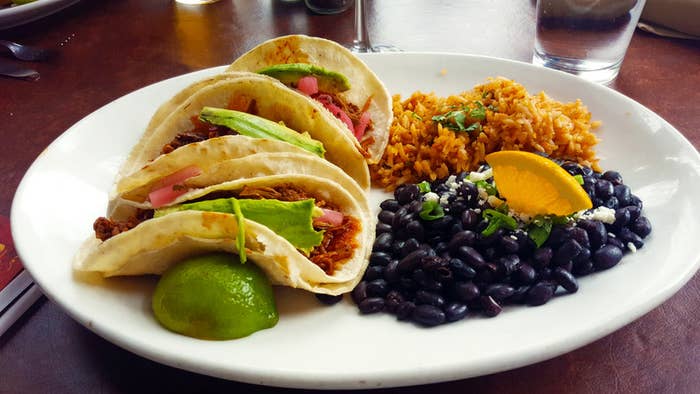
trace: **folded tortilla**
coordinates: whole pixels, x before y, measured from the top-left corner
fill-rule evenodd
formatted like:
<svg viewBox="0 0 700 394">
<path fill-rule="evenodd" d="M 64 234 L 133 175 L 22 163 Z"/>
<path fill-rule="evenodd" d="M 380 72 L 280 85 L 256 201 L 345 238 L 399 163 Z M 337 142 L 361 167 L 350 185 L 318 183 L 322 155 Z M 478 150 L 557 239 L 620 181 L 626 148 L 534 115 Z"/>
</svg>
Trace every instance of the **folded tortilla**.
<svg viewBox="0 0 700 394">
<path fill-rule="evenodd" d="M 228 71 L 247 71 L 256 72 L 267 67 L 279 64 L 300 63 L 309 64 L 343 74 L 348 80 L 351 86 L 349 90 L 339 93 L 347 102 L 352 103 L 361 108 L 367 100 L 371 100 L 368 110 L 372 120 L 372 128 L 366 132 L 362 142 L 369 154 L 367 160 L 370 164 L 379 162 L 388 142 L 389 128 L 393 119 L 391 96 L 382 82 L 372 70 L 360 59 L 348 49 L 337 43 L 326 39 L 301 35 L 288 35 L 266 41 L 258 45 L 238 58 L 229 66 Z M 350 132 L 344 124 L 338 120 L 338 124 L 345 130 Z"/>
<path fill-rule="evenodd" d="M 275 140 L 255 138 L 240 135 L 219 137 L 186 145 L 172 152 L 160 156 L 136 172 L 118 181 L 116 185 L 116 195 L 110 200 L 108 211 L 109 217 L 125 217 L 120 211 L 125 208 L 130 215 L 133 207 L 144 209 L 152 209 L 148 194 L 162 185 L 162 181 L 173 174 L 188 168 L 196 167 L 201 173 L 176 184 L 178 188 L 191 192 L 228 181 L 280 174 L 296 174 L 320 176 L 333 180 L 352 195 L 365 211 L 370 211 L 365 191 L 348 175 L 335 165 L 293 145 Z"/>
<path fill-rule="evenodd" d="M 236 180 L 194 190 L 179 197 L 172 206 L 193 200 L 200 201 L 229 194 L 239 199 L 244 188 L 259 190 L 282 190 L 290 185 L 300 189 L 315 199 L 317 205 L 328 204 L 355 221 L 355 230 L 349 232 L 347 245 L 352 245 L 351 257 L 334 262 L 334 270 L 330 275 L 317 265 L 305 254 L 284 238 L 267 227 L 250 219 L 243 219 L 245 250 L 249 263 L 257 264 L 263 269 L 274 284 L 298 288 L 317 293 L 336 295 L 351 291 L 359 281 L 367 265 L 374 236 L 373 221 L 369 212 L 350 193 L 337 183 L 329 179 L 311 175 L 283 174 Z M 239 218 L 235 214 L 229 213 L 189 210 L 182 210 L 146 220 L 131 229 L 115 235 L 104 241 L 92 237 L 83 244 L 73 263 L 75 271 L 99 272 L 104 276 L 161 274 L 172 265 L 190 256 L 212 251 L 226 251 L 239 254 Z M 130 214 L 126 208 L 119 213 L 123 216 Z M 131 208 L 136 213 L 138 203 Z"/>
<path fill-rule="evenodd" d="M 198 117 L 203 107 L 229 108 L 232 102 L 239 100 L 251 102 L 253 114 L 280 123 L 300 133 L 307 133 L 312 138 L 322 143 L 326 151 L 325 159 L 338 166 L 357 182 L 366 191 L 370 185 L 369 170 L 362 154 L 356 149 L 354 140 L 340 127 L 337 119 L 312 100 L 302 94 L 290 89 L 275 79 L 254 73 L 232 73 L 207 79 L 194 84 L 183 90 L 166 103 L 156 112 L 140 140 L 131 152 L 120 170 L 117 181 L 139 170 L 160 155 L 164 146 L 172 141 L 177 135 L 193 128 L 192 119 Z"/>
</svg>

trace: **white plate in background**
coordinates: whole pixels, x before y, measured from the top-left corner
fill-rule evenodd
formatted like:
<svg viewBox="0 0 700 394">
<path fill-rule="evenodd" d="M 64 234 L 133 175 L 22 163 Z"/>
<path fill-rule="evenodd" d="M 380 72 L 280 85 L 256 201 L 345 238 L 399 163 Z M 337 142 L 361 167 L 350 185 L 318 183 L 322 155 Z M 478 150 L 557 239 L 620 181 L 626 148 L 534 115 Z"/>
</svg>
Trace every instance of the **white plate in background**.
<svg viewBox="0 0 700 394">
<path fill-rule="evenodd" d="M 0 29 L 5 29 L 34 21 L 57 12 L 79 1 L 80 0 L 38 0 L 31 3 L 4 8 L 0 8 Z"/>
</svg>

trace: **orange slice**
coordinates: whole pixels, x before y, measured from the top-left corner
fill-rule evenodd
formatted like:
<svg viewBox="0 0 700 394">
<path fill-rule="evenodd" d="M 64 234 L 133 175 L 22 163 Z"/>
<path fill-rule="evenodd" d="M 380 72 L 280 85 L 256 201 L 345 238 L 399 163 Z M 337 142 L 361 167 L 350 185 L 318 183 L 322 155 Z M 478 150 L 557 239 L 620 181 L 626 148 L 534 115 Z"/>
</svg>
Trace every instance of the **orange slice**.
<svg viewBox="0 0 700 394">
<path fill-rule="evenodd" d="M 515 211 L 533 216 L 551 214 L 549 215 L 565 216 L 584 209 L 592 208 L 592 203 L 588 195 L 575 178 L 550 159 L 536 154 L 522 151 L 500 151 L 489 154 L 485 158 L 488 164 L 492 167 L 495 184 L 500 196 L 505 199 L 509 207 Z"/>
</svg>

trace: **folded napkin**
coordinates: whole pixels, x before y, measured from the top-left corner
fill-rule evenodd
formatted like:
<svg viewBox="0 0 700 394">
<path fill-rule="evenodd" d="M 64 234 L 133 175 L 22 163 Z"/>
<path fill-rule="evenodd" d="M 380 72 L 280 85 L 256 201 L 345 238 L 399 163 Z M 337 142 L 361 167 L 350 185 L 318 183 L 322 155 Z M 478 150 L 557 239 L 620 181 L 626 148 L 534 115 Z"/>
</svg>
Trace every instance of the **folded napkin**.
<svg viewBox="0 0 700 394">
<path fill-rule="evenodd" d="M 641 18 L 639 25 L 640 29 L 663 36 L 672 37 L 694 39 L 700 39 L 700 0 L 647 0 Z"/>
</svg>

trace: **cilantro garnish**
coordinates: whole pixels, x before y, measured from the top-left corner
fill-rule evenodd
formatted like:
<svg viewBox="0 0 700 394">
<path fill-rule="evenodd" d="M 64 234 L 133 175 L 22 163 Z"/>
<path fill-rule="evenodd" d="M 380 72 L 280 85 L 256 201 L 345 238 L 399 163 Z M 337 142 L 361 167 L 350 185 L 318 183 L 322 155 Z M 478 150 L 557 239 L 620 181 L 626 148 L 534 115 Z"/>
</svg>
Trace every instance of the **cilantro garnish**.
<svg viewBox="0 0 700 394">
<path fill-rule="evenodd" d="M 429 182 L 425 181 L 422 181 L 417 185 L 419 189 L 420 192 L 425 193 L 429 192 L 431 191 L 431 187 Z"/>
<path fill-rule="evenodd" d="M 480 180 L 475 182 L 475 185 L 480 188 L 484 189 L 488 195 L 497 195 L 497 189 L 491 184 L 484 180 Z"/>
<path fill-rule="evenodd" d="M 421 211 L 420 211 L 419 215 L 423 220 L 430 221 L 435 220 L 441 218 L 445 215 L 443 209 L 437 201 L 427 200 L 423 202 Z"/>
<path fill-rule="evenodd" d="M 516 220 L 512 217 L 498 211 L 494 209 L 485 209 L 482 214 L 482 217 L 488 221 L 488 226 L 480 233 L 485 236 L 489 236 L 493 234 L 500 228 L 504 228 L 514 230 L 517 228 L 517 224 Z"/>
<path fill-rule="evenodd" d="M 471 108 L 466 105 L 460 108 L 455 106 L 451 106 L 448 108 L 456 108 L 441 115 L 432 116 L 432 120 L 441 124 L 446 128 L 455 131 L 461 131 L 470 133 L 475 131 L 480 132 L 482 129 L 480 122 L 486 119 L 486 107 L 479 101 L 474 102 L 475 107 Z"/>
</svg>

